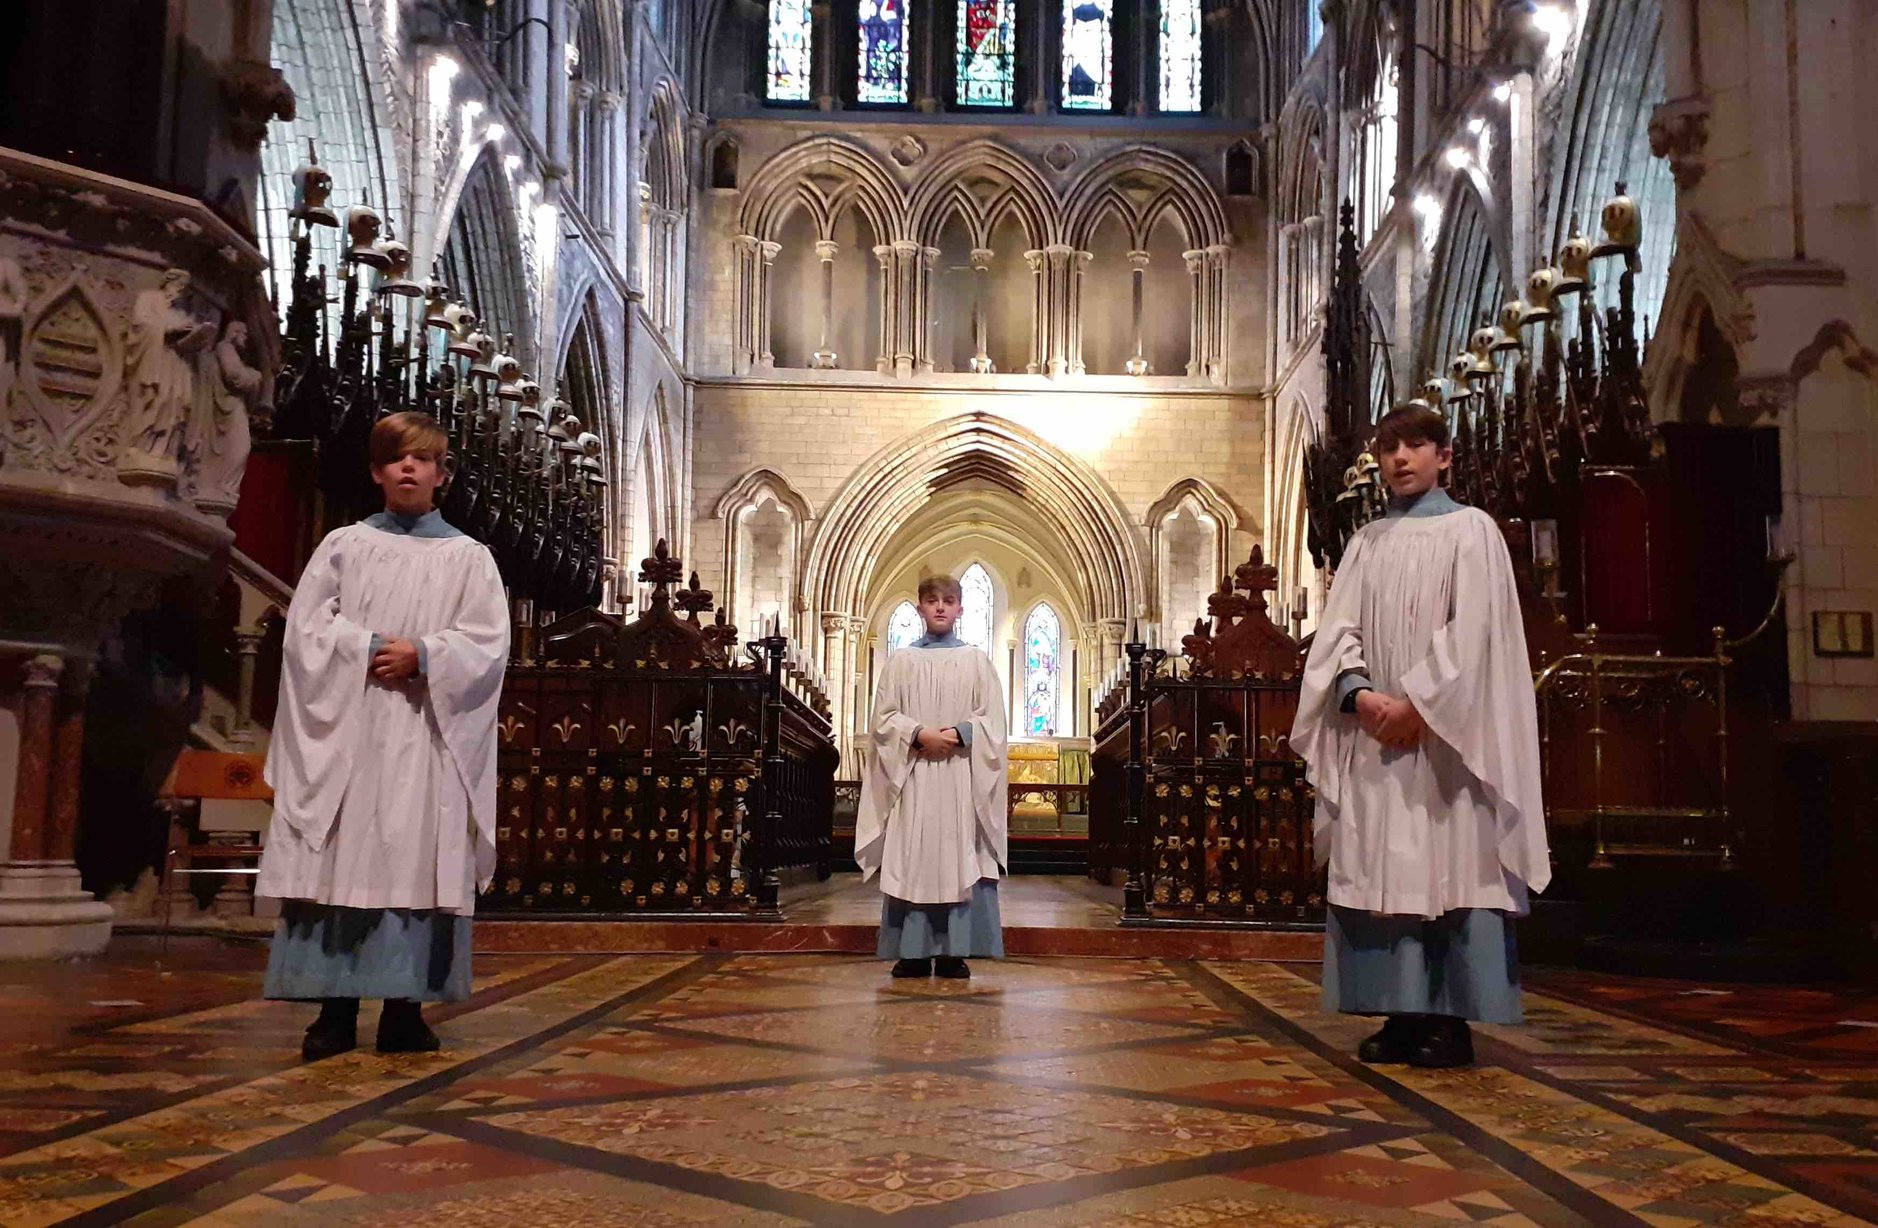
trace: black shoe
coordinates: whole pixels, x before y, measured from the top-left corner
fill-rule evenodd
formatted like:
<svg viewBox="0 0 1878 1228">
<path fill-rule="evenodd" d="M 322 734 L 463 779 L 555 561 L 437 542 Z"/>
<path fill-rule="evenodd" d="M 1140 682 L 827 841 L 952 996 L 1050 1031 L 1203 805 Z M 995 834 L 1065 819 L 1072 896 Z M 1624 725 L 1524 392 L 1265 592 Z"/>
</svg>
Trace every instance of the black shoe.
<svg viewBox="0 0 1878 1228">
<path fill-rule="evenodd" d="M 352 1050 L 357 1044 L 356 1027 L 359 1004 L 357 999 L 328 999 L 323 1001 L 320 1015 L 306 1031 L 301 1050 L 303 1059 L 310 1062 L 324 1059 Z"/>
<path fill-rule="evenodd" d="M 933 971 L 932 960 L 928 958 L 919 959 L 900 959 L 894 964 L 890 974 L 894 979 L 908 979 L 925 978 L 931 976 Z"/>
<path fill-rule="evenodd" d="M 1411 1066 L 1423 1069 L 1446 1069 L 1472 1065 L 1475 1060 L 1470 1028 L 1465 1020 L 1451 1017 L 1436 1017 L 1429 1020 L 1418 1043 L 1413 1048 L 1406 1059 Z"/>
<path fill-rule="evenodd" d="M 965 959 L 957 957 L 936 957 L 934 964 L 934 975 L 941 978 L 952 979 L 969 979 L 972 974 Z"/>
<path fill-rule="evenodd" d="M 1401 1064 L 1410 1061 L 1410 1055 L 1420 1038 L 1415 1017 L 1403 1015 L 1388 1016 L 1382 1028 L 1362 1042 L 1357 1051 L 1358 1059 L 1367 1064 Z"/>
<path fill-rule="evenodd" d="M 420 1005 L 413 1001 L 392 999 L 385 1002 L 381 1014 L 377 1033 L 376 1048 L 379 1053 L 424 1053 L 437 1052 L 441 1046 L 440 1040 L 422 1018 Z"/>
</svg>

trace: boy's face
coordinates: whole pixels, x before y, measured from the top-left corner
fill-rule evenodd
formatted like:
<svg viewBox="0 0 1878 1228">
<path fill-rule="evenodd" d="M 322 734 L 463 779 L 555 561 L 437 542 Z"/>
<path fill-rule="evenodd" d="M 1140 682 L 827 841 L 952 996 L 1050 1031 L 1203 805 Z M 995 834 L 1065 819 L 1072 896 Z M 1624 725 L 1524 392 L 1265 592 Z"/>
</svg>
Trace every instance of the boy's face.
<svg viewBox="0 0 1878 1228">
<path fill-rule="evenodd" d="M 1438 485 L 1440 474 L 1448 469 L 1452 460 L 1452 448 L 1438 446 L 1431 441 L 1410 442 L 1405 440 L 1399 442 L 1382 454 L 1380 460 L 1385 480 L 1395 496 L 1406 498 L 1419 496 Z"/>
<path fill-rule="evenodd" d="M 384 492 L 386 510 L 407 515 L 421 514 L 433 509 L 436 492 L 448 477 L 439 453 L 426 451 L 407 451 L 385 465 L 372 464 L 371 471 L 373 480 Z"/>
<path fill-rule="evenodd" d="M 957 621 L 961 606 L 959 594 L 955 592 L 928 593 L 920 598 L 919 609 L 927 631 L 934 636 L 943 636 L 949 633 Z"/>
</svg>

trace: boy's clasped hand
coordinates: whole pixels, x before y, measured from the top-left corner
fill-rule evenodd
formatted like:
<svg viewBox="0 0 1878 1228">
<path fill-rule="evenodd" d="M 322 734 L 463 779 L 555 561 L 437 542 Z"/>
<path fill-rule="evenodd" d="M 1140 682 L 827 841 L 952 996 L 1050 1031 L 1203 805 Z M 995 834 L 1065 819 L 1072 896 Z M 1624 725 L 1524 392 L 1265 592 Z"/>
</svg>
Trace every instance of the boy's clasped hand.
<svg viewBox="0 0 1878 1228">
<path fill-rule="evenodd" d="M 950 757 L 961 748 L 961 740 L 956 728 L 935 729 L 927 728 L 919 731 L 915 739 L 914 748 L 920 757 L 931 760 L 942 760 Z"/>
<path fill-rule="evenodd" d="M 1384 745 L 1399 749 L 1407 749 L 1418 745 L 1427 729 L 1425 720 L 1409 700 L 1390 697 L 1368 689 L 1358 692 L 1355 700 L 1356 714 L 1363 731 Z"/>
<path fill-rule="evenodd" d="M 371 668 L 372 677 L 380 682 L 391 683 L 404 681 L 414 676 L 418 671 L 419 657 L 415 644 L 407 638 L 389 639 L 373 658 Z"/>
</svg>

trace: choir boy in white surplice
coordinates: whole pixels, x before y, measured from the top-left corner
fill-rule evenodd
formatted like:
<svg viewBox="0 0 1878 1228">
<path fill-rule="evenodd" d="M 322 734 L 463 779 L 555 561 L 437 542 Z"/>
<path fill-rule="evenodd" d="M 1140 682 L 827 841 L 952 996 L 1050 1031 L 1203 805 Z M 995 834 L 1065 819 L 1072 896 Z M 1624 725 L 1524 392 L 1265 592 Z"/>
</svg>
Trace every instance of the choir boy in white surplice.
<svg viewBox="0 0 1878 1228">
<path fill-rule="evenodd" d="M 1344 556 L 1307 660 L 1292 741 L 1317 792 L 1316 853 L 1328 862 L 1328 915 L 1323 991 L 1325 1009 L 1387 1017 L 1384 1026 L 1358 1049 L 1360 1059 L 1442 1069 L 1474 1061 L 1469 1020 L 1513 1024 L 1522 1020 L 1513 918 L 1528 911 L 1528 893 L 1544 890 L 1551 876 L 1541 800 L 1536 707 L 1514 576 L 1505 540 L 1489 514 L 1454 502 L 1438 483 L 1452 456 L 1444 417 L 1418 405 L 1393 410 L 1378 423 L 1377 450 L 1392 494 L 1386 516 L 1359 529 Z"/>
<path fill-rule="evenodd" d="M 434 1052 L 441 1043 L 421 1017 L 421 1001 L 461 1001 L 470 990 L 471 920 L 476 894 L 494 874 L 496 714 L 510 640 L 507 602 L 495 561 L 486 547 L 444 522 L 432 503 L 446 476 L 447 435 L 429 415 L 401 412 L 377 422 L 370 439 L 371 475 L 384 491 L 387 510 L 328 534 L 307 564 L 288 610 L 279 708 L 264 774 L 276 797 L 256 891 L 283 900 L 263 988 L 268 999 L 319 1000 L 323 1009 L 303 1041 L 303 1057 L 315 1060 L 354 1048 L 360 998 L 383 999 L 376 1046 L 382 1052 Z"/>
<path fill-rule="evenodd" d="M 872 749 L 857 815 L 856 858 L 867 880 L 879 873 L 883 900 L 878 956 L 896 960 L 891 976 L 969 978 L 968 956 L 1003 957 L 997 881 L 1008 864 L 1006 728 L 1003 691 L 989 656 L 955 636 L 961 589 L 950 576 L 934 576 L 921 582 L 918 603 L 926 634 L 890 656 L 879 678 L 872 720 Z"/>
</svg>

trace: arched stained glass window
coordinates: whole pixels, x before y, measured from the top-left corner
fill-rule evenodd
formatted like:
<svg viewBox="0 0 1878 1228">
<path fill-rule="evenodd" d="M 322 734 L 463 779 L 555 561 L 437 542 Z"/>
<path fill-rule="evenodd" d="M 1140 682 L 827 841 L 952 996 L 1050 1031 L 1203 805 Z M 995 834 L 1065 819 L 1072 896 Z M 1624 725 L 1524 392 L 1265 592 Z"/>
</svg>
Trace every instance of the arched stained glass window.
<svg viewBox="0 0 1878 1228">
<path fill-rule="evenodd" d="M 1058 720 L 1061 683 L 1061 622 L 1049 604 L 1039 604 L 1027 619 L 1024 631 L 1024 669 L 1023 724 L 1025 733 L 1030 736 L 1054 736 Z"/>
<path fill-rule="evenodd" d="M 959 0 L 957 56 L 957 102 L 963 106 L 1008 107 L 1014 105 L 1015 0 Z"/>
<path fill-rule="evenodd" d="M 770 101 L 796 102 L 809 101 L 812 39 L 812 15 L 809 0 L 769 0 L 767 97 Z"/>
<path fill-rule="evenodd" d="M 1062 105 L 1065 109 L 1107 111 L 1112 107 L 1112 50 L 1113 0 L 1066 0 L 1063 12 L 1063 72 Z"/>
<path fill-rule="evenodd" d="M 961 612 L 957 625 L 957 633 L 960 639 L 989 653 L 991 649 L 993 618 L 995 604 L 993 584 L 983 565 L 973 563 L 959 579 L 961 594 Z"/>
<path fill-rule="evenodd" d="M 924 630 L 923 621 L 914 603 L 905 601 L 895 608 L 888 621 L 887 640 L 888 654 L 892 653 L 912 643 L 922 635 Z"/>
<path fill-rule="evenodd" d="M 858 101 L 867 104 L 904 104 L 907 100 L 908 44 L 904 0 L 859 0 L 858 40 L 859 50 Z"/>
<path fill-rule="evenodd" d="M 1161 0 L 1159 109 L 1165 113 L 1192 113 L 1202 110 L 1202 16 L 1200 0 Z"/>
</svg>

